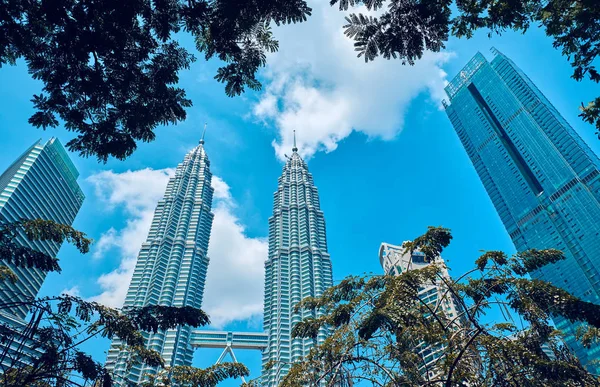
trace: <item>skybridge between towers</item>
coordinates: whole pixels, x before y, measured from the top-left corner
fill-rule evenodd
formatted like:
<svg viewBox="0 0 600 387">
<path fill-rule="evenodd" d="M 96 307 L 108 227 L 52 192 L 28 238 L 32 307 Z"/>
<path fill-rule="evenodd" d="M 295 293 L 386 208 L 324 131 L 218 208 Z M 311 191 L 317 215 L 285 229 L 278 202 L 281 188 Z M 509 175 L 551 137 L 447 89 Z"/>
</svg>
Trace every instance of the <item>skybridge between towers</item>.
<svg viewBox="0 0 600 387">
<path fill-rule="evenodd" d="M 268 345 L 268 334 L 260 332 L 242 332 L 220 331 L 210 331 L 199 330 L 192 332 L 191 343 L 192 348 L 215 348 L 224 349 L 215 364 L 220 364 L 225 358 L 229 354 L 233 361 L 237 362 L 233 349 L 246 350 L 257 350 L 264 351 Z M 243 376 L 241 382 L 246 383 Z"/>
</svg>

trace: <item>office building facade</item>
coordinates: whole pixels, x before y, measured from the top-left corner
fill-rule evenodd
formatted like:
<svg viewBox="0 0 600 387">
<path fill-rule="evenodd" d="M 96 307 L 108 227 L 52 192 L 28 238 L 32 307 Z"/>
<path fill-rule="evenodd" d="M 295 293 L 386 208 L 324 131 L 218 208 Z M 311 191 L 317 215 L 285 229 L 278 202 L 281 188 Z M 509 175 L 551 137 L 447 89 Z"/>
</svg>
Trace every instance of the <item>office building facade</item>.
<svg viewBox="0 0 600 387">
<path fill-rule="evenodd" d="M 555 264 L 544 267 L 531 274 L 533 278 L 545 280 L 589 302 L 600 303 L 600 162 L 598 158 L 528 77 L 506 56 L 494 50 L 495 58 L 490 62 L 479 52 L 445 88 L 451 103 L 445 103 L 446 112 L 474 166 L 517 250 L 555 248 L 564 251 L 566 259 Z M 561 318 L 555 318 L 555 325 L 566 333 L 565 341 L 592 372 L 600 371 L 597 365 L 591 365 L 591 361 L 600 359 L 598 346 L 585 350 L 575 339 L 576 326 Z"/>
<path fill-rule="evenodd" d="M 322 328 L 315 340 L 292 338 L 291 332 L 294 325 L 306 317 L 317 317 L 318 313 L 307 311 L 294 312 L 294 306 L 305 297 L 321 295 L 328 287 L 332 286 L 332 267 L 327 245 L 324 215 L 320 208 L 319 195 L 307 166 L 298 153 L 294 140 L 294 147 L 283 168 L 283 172 L 278 181 L 278 188 L 274 195 L 273 215 L 269 220 L 269 250 L 265 268 L 264 329 L 268 337 L 268 345 L 263 354 L 262 386 L 276 387 L 290 369 L 292 363 L 300 360 L 307 355 L 312 347 L 324 341 L 327 332 Z M 273 363 L 271 368 L 264 367 L 268 363 Z"/>
<path fill-rule="evenodd" d="M 123 308 L 140 307 L 152 305 L 201 307 L 207 270 L 209 261 L 207 252 L 213 218 L 211 207 L 214 190 L 211 185 L 210 163 L 204 148 L 204 139 L 199 145 L 187 154 L 182 162 L 177 167 L 174 175 L 169 181 L 163 198 L 157 205 L 148 236 L 141 248 L 126 297 Z M 187 326 L 159 332 L 155 334 L 145 333 L 146 348 L 158 351 L 163 358 L 167 367 L 186 365 L 191 365 L 193 356 L 192 339 L 192 328 Z M 144 381 L 148 374 L 156 374 L 155 369 L 138 364 L 127 367 L 130 355 L 123 347 L 121 340 L 114 340 L 109 350 L 106 365 L 112 372 L 117 385 L 138 385 Z"/>
<path fill-rule="evenodd" d="M 52 138 L 44 144 L 40 140 L 27 149 L 0 177 L 0 223 L 10 223 L 25 219 L 38 219 L 51 220 L 61 224 L 71 225 L 80 209 L 85 197 L 77 182 L 79 173 L 58 139 Z M 18 268 L 3 262 L 7 266 L 17 275 L 17 282 L 4 281 L 0 287 L 0 296 L 3 300 L 24 301 L 36 297 L 42 285 L 47 273 L 34 268 Z M 17 238 L 17 242 L 53 257 L 57 257 L 61 244 L 51 241 L 29 241 L 22 235 Z M 3 309 L 0 313 L 7 314 L 12 319 L 24 320 L 29 310 L 22 305 L 11 309 Z"/>
<path fill-rule="evenodd" d="M 431 264 L 425 260 L 425 253 L 418 251 L 411 253 L 405 249 L 404 244 L 400 246 L 387 243 L 382 243 L 379 250 L 379 261 L 386 275 L 399 275 L 408 271 L 422 269 Z M 434 284 L 428 284 L 419 289 L 418 296 L 433 310 L 442 311 L 448 320 L 453 323 L 449 325 L 454 329 L 458 329 L 465 324 L 464 309 L 460 308 L 455 298 L 448 292 L 448 288 L 441 279 Z M 428 380 L 436 379 L 436 376 L 440 375 L 441 370 L 438 366 L 438 361 L 442 358 L 445 349 L 444 345 L 426 345 L 422 343 L 414 348 L 423 360 L 419 367 L 420 373 Z M 434 262 L 442 267 L 440 274 L 448 283 L 452 281 L 443 259 L 438 256 Z"/>
<path fill-rule="evenodd" d="M 38 141 L 32 145 L 0 175 L 0 224 L 7 224 L 26 219 L 36 219 L 51 220 L 64 225 L 71 225 L 80 209 L 85 197 L 77 182 L 79 173 L 58 139 L 52 138 L 45 143 Z M 12 338 L 0 344 L 0 374 L 11 368 L 22 367 L 29 364 L 41 354 L 40 350 L 35 348 L 34 338 L 30 334 L 25 334 L 28 328 L 26 319 L 29 309 L 26 305 L 19 305 L 12 308 L 5 307 L 0 310 L 0 325 L 15 332 Z M 37 296 L 47 273 L 35 268 L 16 267 L 6 262 L 0 262 L 16 273 L 17 282 L 5 281 L 0 282 L 0 298 L 4 301 L 22 302 L 33 299 Z M 53 241 L 30 241 L 23 235 L 19 235 L 16 240 L 18 244 L 44 253 L 53 257 L 57 256 L 61 245 Z"/>
</svg>

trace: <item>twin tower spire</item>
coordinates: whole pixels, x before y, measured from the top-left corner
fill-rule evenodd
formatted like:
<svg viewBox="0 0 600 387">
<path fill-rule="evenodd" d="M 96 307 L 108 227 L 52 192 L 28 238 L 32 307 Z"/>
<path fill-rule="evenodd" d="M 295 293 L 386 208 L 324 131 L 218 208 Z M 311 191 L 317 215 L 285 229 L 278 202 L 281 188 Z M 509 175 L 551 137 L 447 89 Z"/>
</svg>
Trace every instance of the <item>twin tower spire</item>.
<svg viewBox="0 0 600 387">
<path fill-rule="evenodd" d="M 207 123 L 205 123 L 201 139 L 199 142 L 200 145 L 204 145 L 205 141 L 204 139 L 205 137 L 207 125 Z"/>
<path fill-rule="evenodd" d="M 293 134 L 293 146 L 292 151 L 297 153 L 298 149 L 296 145 L 296 132 L 294 129 Z"/>
</svg>

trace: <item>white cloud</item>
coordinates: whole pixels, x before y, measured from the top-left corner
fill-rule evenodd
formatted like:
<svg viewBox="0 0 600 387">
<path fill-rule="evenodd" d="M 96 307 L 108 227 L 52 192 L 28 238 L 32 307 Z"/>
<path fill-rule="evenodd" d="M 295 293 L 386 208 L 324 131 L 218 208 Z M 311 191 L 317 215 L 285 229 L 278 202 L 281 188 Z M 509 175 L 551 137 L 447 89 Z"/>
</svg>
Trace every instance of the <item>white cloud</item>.
<svg viewBox="0 0 600 387">
<path fill-rule="evenodd" d="M 206 282 L 205 294 L 202 308 L 209 314 L 213 326 L 220 329 L 228 322 L 260 318 L 263 311 L 264 263 L 268 252 L 268 244 L 265 238 L 252 238 L 247 236 L 245 227 L 235 213 L 236 204 L 232 197 L 227 184 L 217 176 L 213 176 L 212 185 L 215 190 L 213 206 L 214 218 L 208 252 L 210 259 Z"/>
<path fill-rule="evenodd" d="M 95 243 L 94 250 L 92 257 L 97 260 L 103 258 L 107 251 L 108 251 L 120 242 L 118 240 L 119 237 L 116 229 L 112 227 L 101 235 L 100 239 Z"/>
<path fill-rule="evenodd" d="M 207 276 L 204 301 L 202 308 L 210 315 L 213 326 L 220 327 L 234 320 L 258 319 L 262 315 L 264 279 L 264 262 L 267 256 L 267 239 L 248 237 L 244 226 L 235 213 L 236 205 L 227 183 L 217 176 L 213 176 L 212 185 L 215 190 L 213 200 L 214 219 L 208 253 L 210 260 Z M 94 185 L 97 195 L 111 208 L 122 207 L 127 218 L 126 226 L 119 230 L 112 228 L 105 232 L 95 246 L 94 257 L 101 258 L 110 251 L 118 251 L 122 258 L 118 268 L 101 276 L 97 281 L 103 292 L 90 299 L 115 307 L 122 307 L 135 265 L 139 248 L 147 235 L 157 201 L 162 197 L 168 179 L 175 172 L 171 169 L 159 170 L 145 169 L 120 173 L 106 171 L 92 176 L 87 180 Z"/>
<path fill-rule="evenodd" d="M 214 196 L 213 194 L 214 199 L 223 200 L 227 204 L 233 206 L 233 200 L 230 192 L 230 188 L 228 184 L 218 176 L 213 176 L 211 181 L 211 185 L 214 190 Z"/>
<path fill-rule="evenodd" d="M 163 195 L 169 178 L 174 174 L 174 169 L 167 169 L 155 170 L 147 168 L 142 170 L 117 173 L 110 171 L 104 171 L 91 176 L 86 180 L 94 186 L 96 195 L 107 205 L 108 210 L 113 210 L 118 207 L 122 209 L 127 219 L 125 226 L 120 231 L 112 227 L 104 233 L 96 244 L 93 254 L 94 259 L 101 259 L 110 251 L 116 251 L 120 256 L 120 263 L 118 268 L 100 276 L 97 282 L 103 291 L 90 299 L 112 307 L 121 307 L 128 289 L 138 253 L 142 243 L 146 239 L 156 205 Z"/>
<path fill-rule="evenodd" d="M 297 131 L 298 146 L 302 155 L 308 157 L 319 151 L 329 152 L 335 150 L 340 141 L 355 131 L 386 140 L 394 138 L 403 128 L 405 114 L 413 98 L 426 91 L 437 105 L 443 96 L 446 74 L 440 66 L 452 56 L 448 53 L 428 53 L 414 66 L 402 66 L 399 60 L 386 60 L 382 57 L 368 64 L 356 56 L 352 41 L 343 35 L 344 14 L 335 7 L 330 7 L 327 2 L 313 3 L 313 14 L 307 22 L 276 28 L 275 35 L 280 41 L 280 51 L 268 57 L 268 65 L 264 75 L 267 80 L 265 91 L 253 109 L 255 117 L 275 125 L 278 132 L 278 139 L 272 142 L 279 159 L 292 148 L 293 129 Z"/>
<path fill-rule="evenodd" d="M 77 297 L 81 296 L 81 294 L 79 286 L 74 286 L 68 289 L 64 289 L 61 293 L 61 295 L 68 295 Z"/>
</svg>

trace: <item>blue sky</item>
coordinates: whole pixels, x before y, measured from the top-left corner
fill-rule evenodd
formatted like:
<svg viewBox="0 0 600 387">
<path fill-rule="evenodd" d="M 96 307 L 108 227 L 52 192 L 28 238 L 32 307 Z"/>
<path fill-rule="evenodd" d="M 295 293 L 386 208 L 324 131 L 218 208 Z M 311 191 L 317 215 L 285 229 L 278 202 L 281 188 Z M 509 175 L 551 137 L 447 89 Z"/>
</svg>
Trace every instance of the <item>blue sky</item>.
<svg viewBox="0 0 600 387">
<path fill-rule="evenodd" d="M 383 59 L 367 64 L 356 58 L 351 45 L 342 35 L 343 14 L 317 4 L 312 18 L 306 24 L 275 29 L 282 50 L 269 58 L 269 64 L 260 74 L 264 89 L 231 99 L 224 95 L 223 86 L 212 79 L 219 63 L 199 61 L 181 75 L 181 84 L 193 101 L 186 123 L 157 129 L 157 141 L 143 145 L 125 162 L 111 160 L 105 164 L 71 155 L 81 174 L 79 182 L 87 197 L 74 225 L 97 241 L 91 253 L 83 257 L 68 246 L 60 251 L 62 274 L 49 274 L 41 294 L 56 294 L 68 289 L 82 296 L 117 306 L 128 283 L 128 276 L 140 244 L 145 237 L 154 206 L 164 190 L 168 176 L 187 151 L 197 144 L 204 122 L 209 122 L 206 143 L 217 192 L 213 208 L 216 215 L 209 252 L 211 256 L 204 307 L 212 314 L 216 327 L 261 330 L 263 264 L 266 254 L 267 223 L 284 153 L 290 151 L 292 130 L 296 128 L 299 148 L 308 161 L 318 188 L 325 217 L 335 281 L 351 274 L 381 273 L 377 255 L 380 242 L 400 243 L 423 233 L 428 225 L 441 225 L 451 228 L 455 239 L 444 255 L 455 276 L 469 270 L 481 250 L 500 249 L 510 252 L 515 250 L 439 102 L 444 81 L 453 76 L 478 50 L 491 59 L 490 46 L 495 46 L 522 68 L 595 151 L 600 154 L 600 143 L 591 127 L 577 118 L 579 103 L 589 101 L 600 92 L 597 83 L 572 81 L 570 66 L 540 30 L 532 29 L 524 35 L 508 32 L 490 39 L 482 32 L 470 40 L 451 40 L 442 54 L 428 54 L 414 68 Z M 36 139 L 57 136 L 65 144 L 73 135 L 59 128 L 44 132 L 29 126 L 26 121 L 33 111 L 30 98 L 41 89 L 40 84 L 30 78 L 23 62 L 0 70 L 0 131 L 3 151 L 0 155 L 0 170 L 5 168 Z M 260 355 L 240 352 L 237 357 L 248 364 L 256 377 L 260 371 Z M 218 358 L 218 350 L 198 352 L 194 363 L 207 366 Z M 88 347 L 102 361 L 109 342 L 99 339 Z M 183 38 L 184 44 L 191 46 L 191 39 Z"/>
</svg>

